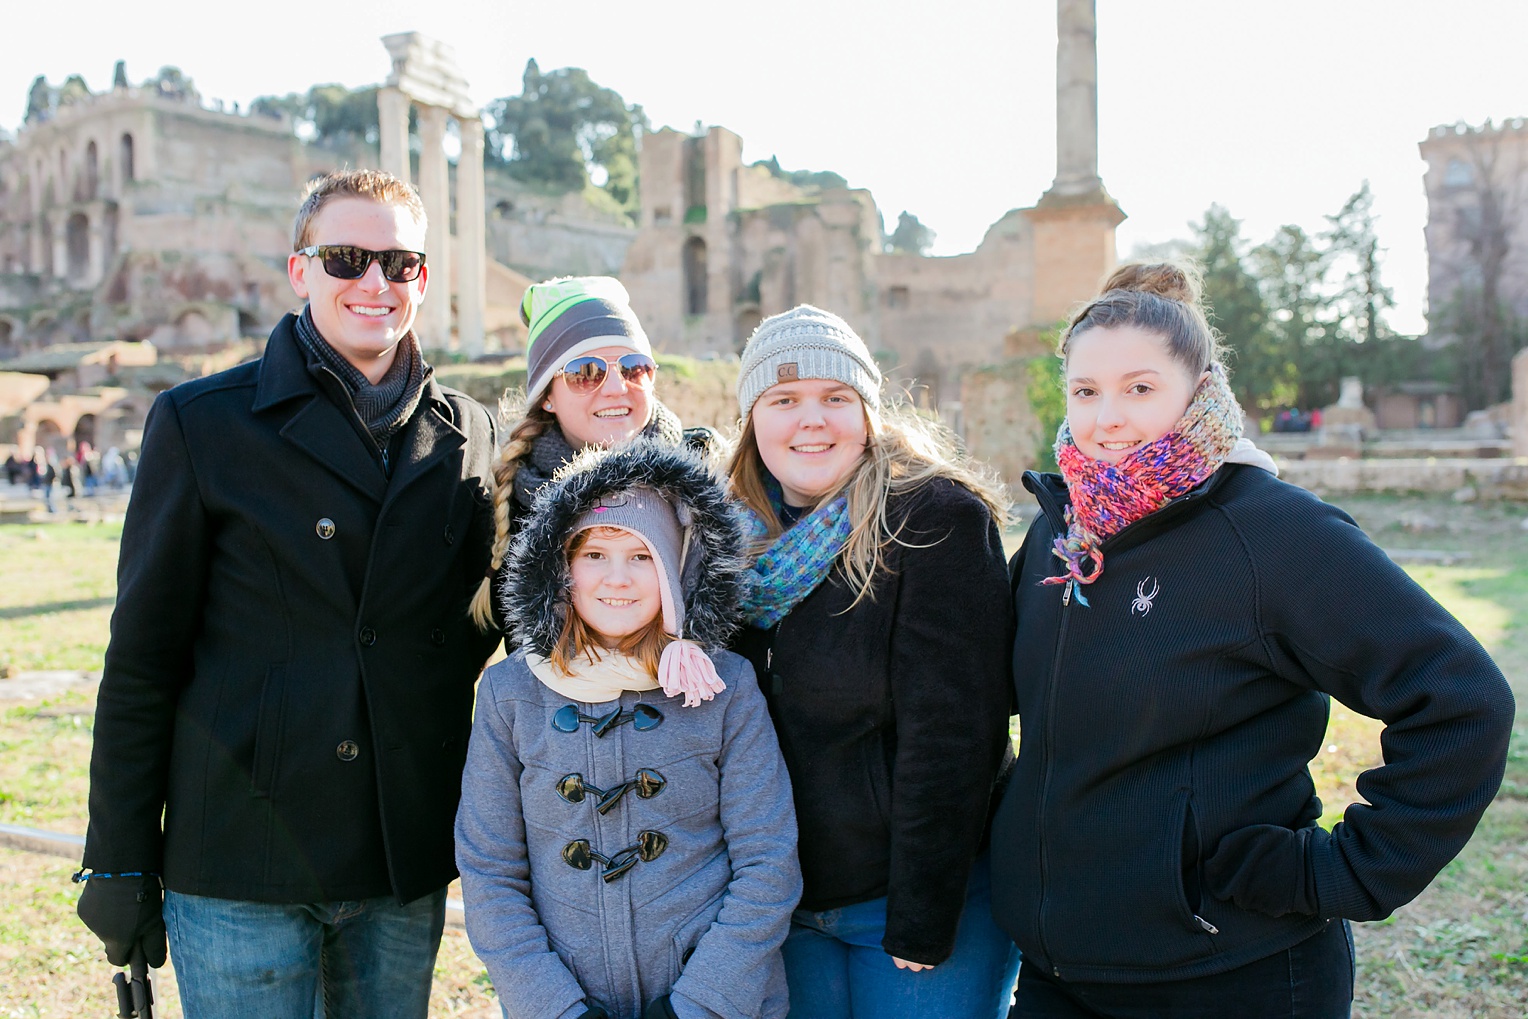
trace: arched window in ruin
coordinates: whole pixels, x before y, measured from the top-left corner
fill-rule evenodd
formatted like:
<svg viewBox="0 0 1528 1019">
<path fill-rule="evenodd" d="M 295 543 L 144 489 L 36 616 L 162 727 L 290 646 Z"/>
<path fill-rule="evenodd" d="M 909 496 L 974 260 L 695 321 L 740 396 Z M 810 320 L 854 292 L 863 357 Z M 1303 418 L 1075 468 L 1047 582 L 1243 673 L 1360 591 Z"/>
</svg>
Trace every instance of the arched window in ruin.
<svg viewBox="0 0 1528 1019">
<path fill-rule="evenodd" d="M 96 432 L 97 420 L 95 414 L 86 414 L 80 415 L 73 434 L 76 450 L 81 443 L 87 443 L 92 447 L 96 447 Z"/>
<path fill-rule="evenodd" d="M 53 419 L 43 419 L 37 422 L 34 438 L 34 446 L 41 446 L 57 459 L 62 460 L 68 453 L 67 445 L 61 428 Z"/>
<path fill-rule="evenodd" d="M 741 309 L 737 314 L 734 348 L 740 354 L 747 341 L 762 320 L 761 311 L 756 307 L 749 306 Z"/>
<path fill-rule="evenodd" d="M 85 151 L 84 180 L 84 196 L 86 200 L 95 200 L 99 193 L 99 157 L 96 143 L 92 140 L 88 144 Z"/>
<path fill-rule="evenodd" d="M 684 275 L 686 314 L 691 315 L 701 315 L 705 313 L 708 305 L 707 282 L 707 255 L 705 241 L 699 237 L 691 237 L 684 244 L 682 260 Z"/>
<path fill-rule="evenodd" d="M 80 284 L 85 282 L 89 271 L 89 220 L 84 213 L 75 213 L 68 218 L 66 225 L 67 276 L 71 283 Z"/>
<path fill-rule="evenodd" d="M 135 181 L 134 140 L 131 133 L 124 133 L 120 140 L 119 155 L 121 174 L 121 180 L 125 183 Z"/>
<path fill-rule="evenodd" d="M 105 210 L 104 221 L 104 245 L 106 256 L 108 260 L 114 257 L 118 249 L 120 214 L 118 205 L 114 202 L 108 202 Z"/>
</svg>

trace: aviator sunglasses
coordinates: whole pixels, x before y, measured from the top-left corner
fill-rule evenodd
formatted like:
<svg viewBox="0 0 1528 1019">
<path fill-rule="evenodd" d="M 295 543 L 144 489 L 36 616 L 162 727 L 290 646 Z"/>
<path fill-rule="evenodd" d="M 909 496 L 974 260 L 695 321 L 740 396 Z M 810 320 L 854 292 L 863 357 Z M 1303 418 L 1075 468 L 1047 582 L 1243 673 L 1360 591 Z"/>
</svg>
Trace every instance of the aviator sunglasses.
<svg viewBox="0 0 1528 1019">
<path fill-rule="evenodd" d="M 310 245 L 297 252 L 310 257 L 320 257 L 325 273 L 334 278 L 344 280 L 354 280 L 362 277 L 373 260 L 377 261 L 386 280 L 397 283 L 409 282 L 417 279 L 425 263 L 425 253 L 400 249 L 375 251 L 352 245 Z"/>
<path fill-rule="evenodd" d="M 596 391 L 605 383 L 610 365 L 618 366 L 622 380 L 629 385 L 646 387 L 653 380 L 657 367 L 653 359 L 643 354 L 634 352 L 612 359 L 596 356 L 586 356 L 573 359 L 563 366 L 561 372 L 570 391 L 576 394 L 588 394 Z"/>
</svg>

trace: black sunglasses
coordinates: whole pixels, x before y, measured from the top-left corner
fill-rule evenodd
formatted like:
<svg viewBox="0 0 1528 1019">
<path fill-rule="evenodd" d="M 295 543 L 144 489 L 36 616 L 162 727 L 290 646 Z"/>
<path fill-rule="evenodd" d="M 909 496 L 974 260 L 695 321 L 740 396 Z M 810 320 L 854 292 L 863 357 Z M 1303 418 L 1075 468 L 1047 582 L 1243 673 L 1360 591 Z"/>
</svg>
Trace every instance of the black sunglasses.
<svg viewBox="0 0 1528 1019">
<path fill-rule="evenodd" d="M 653 359 L 643 354 L 633 352 L 614 359 L 609 359 L 597 356 L 585 356 L 573 359 L 563 366 L 562 374 L 569 389 L 575 393 L 584 394 L 595 391 L 605 383 L 609 365 L 617 365 L 623 380 L 628 384 L 636 386 L 647 386 L 655 376 L 656 365 Z"/>
<path fill-rule="evenodd" d="M 608 857 L 593 850 L 588 839 L 578 839 L 567 844 L 562 851 L 563 860 L 575 869 L 590 870 L 594 862 L 600 862 L 604 868 L 602 876 L 605 882 L 611 882 L 622 876 L 633 867 L 637 861 L 650 862 L 660 856 L 668 846 L 668 837 L 659 831 L 645 830 L 638 833 L 637 843 Z"/>
<path fill-rule="evenodd" d="M 375 251 L 351 245 L 311 245 L 299 250 L 299 254 L 320 258 L 325 272 L 336 279 L 353 280 L 363 276 L 374 258 L 379 264 L 384 277 L 389 281 L 399 283 L 416 280 L 425 264 L 426 255 L 421 252 L 397 249 L 381 251 Z"/>
<path fill-rule="evenodd" d="M 568 704 L 557 710 L 553 715 L 552 726 L 558 731 L 566 733 L 576 732 L 581 724 L 591 724 L 596 737 L 603 737 L 612 729 L 629 722 L 636 731 L 644 732 L 657 727 L 663 720 L 663 715 L 658 709 L 647 704 L 637 704 L 629 713 L 616 709 L 602 716 L 588 716 L 579 711 L 576 705 Z"/>
<path fill-rule="evenodd" d="M 606 791 L 585 782 L 581 774 L 575 773 L 569 774 L 560 779 L 557 786 L 559 795 L 569 803 L 582 803 L 588 794 L 597 797 L 596 808 L 601 815 L 608 813 L 628 791 L 633 791 L 640 799 L 650 799 L 666 788 L 666 780 L 661 774 L 651 769 L 644 768 L 638 770 L 633 778 Z"/>
</svg>

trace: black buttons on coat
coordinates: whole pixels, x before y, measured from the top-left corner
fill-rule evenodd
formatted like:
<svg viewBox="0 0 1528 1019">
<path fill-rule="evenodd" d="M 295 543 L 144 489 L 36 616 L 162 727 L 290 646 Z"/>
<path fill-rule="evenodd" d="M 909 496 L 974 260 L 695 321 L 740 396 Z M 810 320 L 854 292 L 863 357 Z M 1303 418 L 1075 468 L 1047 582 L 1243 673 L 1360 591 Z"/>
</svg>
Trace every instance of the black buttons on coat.
<svg viewBox="0 0 1528 1019">
<path fill-rule="evenodd" d="M 374 645 L 376 641 L 376 631 L 372 628 L 368 626 L 362 628 L 359 632 L 359 639 L 361 644 L 368 647 Z"/>
<path fill-rule="evenodd" d="M 447 546 L 454 544 L 454 530 L 450 524 L 445 526 L 443 537 L 444 542 Z"/>
<path fill-rule="evenodd" d="M 327 517 L 322 517 L 316 523 L 315 530 L 319 538 L 323 540 L 330 540 L 335 534 L 337 529 L 333 520 Z"/>
<path fill-rule="evenodd" d="M 344 740 L 336 747 L 336 755 L 339 760 L 346 762 L 354 761 L 359 756 L 359 746 L 354 740 Z"/>
<path fill-rule="evenodd" d="M 430 638 L 432 643 L 438 646 L 444 645 L 446 638 L 444 631 L 440 628 L 436 628 L 431 631 Z"/>
</svg>

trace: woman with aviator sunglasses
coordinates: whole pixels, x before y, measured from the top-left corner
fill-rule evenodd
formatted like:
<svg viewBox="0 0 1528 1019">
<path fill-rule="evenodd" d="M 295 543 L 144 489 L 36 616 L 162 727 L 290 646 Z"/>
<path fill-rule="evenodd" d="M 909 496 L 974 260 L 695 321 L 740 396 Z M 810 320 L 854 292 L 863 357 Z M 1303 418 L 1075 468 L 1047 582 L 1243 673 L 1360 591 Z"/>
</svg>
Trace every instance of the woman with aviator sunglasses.
<svg viewBox="0 0 1528 1019">
<path fill-rule="evenodd" d="M 684 429 L 676 416 L 653 396 L 656 368 L 648 338 L 630 307 L 628 294 L 618 280 L 610 277 L 562 277 L 530 286 L 521 304 L 521 317 L 529 328 L 527 382 L 523 412 L 509 434 L 494 473 L 495 539 L 488 573 L 472 600 L 471 616 L 483 630 L 506 630 L 494 593 L 512 536 L 542 487 L 584 447 L 609 447 L 640 436 L 671 446 L 688 445 L 708 452 L 714 434 L 707 428 Z"/>
</svg>

